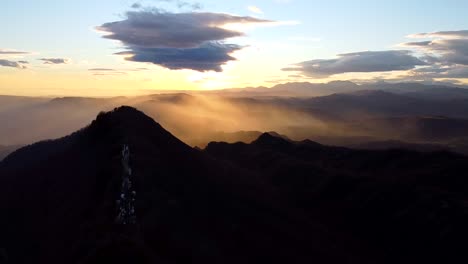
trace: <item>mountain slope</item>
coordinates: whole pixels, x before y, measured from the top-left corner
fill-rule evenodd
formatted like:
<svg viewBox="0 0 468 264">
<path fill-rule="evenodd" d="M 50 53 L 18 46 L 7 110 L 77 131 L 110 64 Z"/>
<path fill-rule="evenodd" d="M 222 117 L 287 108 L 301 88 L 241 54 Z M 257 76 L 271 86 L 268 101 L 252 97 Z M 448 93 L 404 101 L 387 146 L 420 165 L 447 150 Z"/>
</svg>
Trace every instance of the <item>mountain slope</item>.
<svg viewBox="0 0 468 264">
<path fill-rule="evenodd" d="M 0 145 L 0 162 L 3 159 L 15 150 L 21 147 L 19 146 L 4 146 Z"/>
<path fill-rule="evenodd" d="M 144 114 L 130 107 L 122 107 L 108 113 L 102 113 L 87 127 L 67 137 L 52 141 L 41 142 L 18 150 L 0 163 L 0 211 L 7 212 L 0 220 L 0 251 L 6 254 L 11 263 L 123 263 L 255 263 L 263 261 L 274 263 L 330 262 L 335 263 L 373 263 L 374 256 L 367 254 L 364 246 L 340 233 L 331 232 L 325 226 L 282 202 L 269 183 L 264 181 L 259 174 L 239 168 L 226 161 L 219 161 L 184 144 Z M 124 226 L 115 223 L 122 174 L 121 151 L 124 144 L 129 145 L 132 180 L 136 194 L 135 204 L 137 221 L 136 225 Z"/>
<path fill-rule="evenodd" d="M 468 206 L 466 205 L 468 189 L 468 180 L 465 173 L 468 169 L 468 157 L 446 152 L 422 153 L 397 149 L 385 151 L 362 151 L 343 148 L 323 146 L 312 141 L 292 142 L 265 134 L 251 144 L 238 143 L 234 144 L 218 143 L 210 143 L 205 151 L 212 155 L 229 161 L 260 174 L 274 185 L 277 191 L 296 208 L 301 208 L 312 217 L 324 221 L 361 241 L 367 242 L 375 247 L 375 252 L 382 252 L 387 263 L 461 263 L 468 260 L 468 255 L 464 248 L 468 229 L 464 223 L 468 220 Z"/>
</svg>

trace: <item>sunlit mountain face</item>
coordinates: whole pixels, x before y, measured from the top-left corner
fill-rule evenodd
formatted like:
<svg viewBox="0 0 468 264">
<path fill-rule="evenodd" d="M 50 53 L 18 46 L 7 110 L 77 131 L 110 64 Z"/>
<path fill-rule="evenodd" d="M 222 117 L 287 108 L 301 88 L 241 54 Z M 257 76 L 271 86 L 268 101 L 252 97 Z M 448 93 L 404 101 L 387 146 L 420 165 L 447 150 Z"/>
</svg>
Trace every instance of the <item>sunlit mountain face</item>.
<svg viewBox="0 0 468 264">
<path fill-rule="evenodd" d="M 457 1 L 340 1 L 270 0 L 225 2 L 206 0 L 40 1 L 20 0 L 2 3 L 0 46 L 0 253 L 0 263 L 376 263 L 467 263 L 467 210 L 468 112 L 468 22 L 465 18 L 468 4 Z"/>
</svg>

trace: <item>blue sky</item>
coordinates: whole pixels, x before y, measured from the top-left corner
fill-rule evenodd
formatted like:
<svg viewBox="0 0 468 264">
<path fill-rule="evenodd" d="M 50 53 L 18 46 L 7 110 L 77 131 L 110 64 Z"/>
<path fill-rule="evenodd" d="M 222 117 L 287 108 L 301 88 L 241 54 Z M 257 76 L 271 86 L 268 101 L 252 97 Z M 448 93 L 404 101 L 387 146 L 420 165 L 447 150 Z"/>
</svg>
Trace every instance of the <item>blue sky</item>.
<svg viewBox="0 0 468 264">
<path fill-rule="evenodd" d="M 202 7 L 198 12 L 226 13 L 231 15 L 246 16 L 277 21 L 288 22 L 283 25 L 256 28 L 246 31 L 247 37 L 231 39 L 230 43 L 246 45 L 254 47 L 259 43 L 266 46 L 270 42 L 272 47 L 279 46 L 276 50 L 272 48 L 259 55 L 256 61 L 274 56 L 278 58 L 274 63 L 278 70 L 269 74 L 262 74 L 262 78 L 280 77 L 279 70 L 291 64 L 310 60 L 335 58 L 337 54 L 365 51 L 374 51 L 402 49 L 396 45 L 409 41 L 406 35 L 429 32 L 463 30 L 468 29 L 468 20 L 466 16 L 468 2 L 451 0 L 439 1 L 372 1 L 368 0 L 358 1 L 331 0 L 325 1 L 277 0 L 237 1 L 207 1 L 198 1 Z M 35 73 L 41 75 L 41 65 L 37 58 L 68 58 L 72 63 L 63 68 L 57 67 L 53 71 L 86 72 L 88 66 L 77 62 L 93 61 L 91 67 L 112 67 L 118 62 L 113 54 L 123 50 L 120 44 L 103 38 L 94 28 L 109 22 L 125 20 L 125 12 L 132 10 L 131 6 L 136 1 L 118 0 L 86 0 L 76 1 L 42 0 L 14 0 L 3 3 L 0 21 L 2 25 L 0 37 L 0 49 L 32 52 L 28 59 L 30 71 L 36 64 Z M 173 1 L 142 0 L 140 5 L 164 8 L 169 12 L 193 12 L 187 8 L 179 9 Z M 243 79 L 242 82 L 221 82 L 220 86 L 249 84 L 249 76 L 241 77 L 241 70 L 232 72 L 229 78 Z M 208 72 L 206 76 L 191 78 L 191 80 L 219 78 Z M 0 81 L 2 77 L 14 70 L 0 67 Z M 255 13 L 248 9 L 253 6 L 262 11 Z M 9 87 L 14 86 L 13 79 L 8 79 Z M 251 84 L 262 84 L 261 80 L 254 80 Z M 0 84 L 0 93 L 6 89 Z M 6 60 L 12 60 L 12 57 L 2 57 Z M 17 61 L 23 58 L 16 57 Z"/>
<path fill-rule="evenodd" d="M 310 1 L 291 0 L 284 3 L 272 0 L 254 1 L 198 1 L 203 5 L 203 10 L 248 15 L 252 13 L 247 10 L 247 6 L 258 6 L 264 13 L 262 17 L 275 20 L 296 20 L 302 23 L 294 28 L 278 28 L 255 33 L 257 37 L 276 41 L 282 35 L 297 35 L 321 38 L 332 54 L 348 51 L 382 49 L 404 40 L 405 36 L 413 33 L 463 29 L 468 28 L 466 13 L 468 9 L 468 2 L 452 0 L 436 1 L 404 1 L 400 0 L 382 1 L 362 0 L 358 2 L 346 0 Z M 116 0 L 91 0 L 71 1 L 49 0 L 14 0 L 3 3 L 3 10 L 0 22 L 3 26 L 1 30 L 0 41 L 3 46 L 17 49 L 53 51 L 62 50 L 79 50 L 87 48 L 106 47 L 111 45 L 99 39 L 91 29 L 106 22 L 118 19 L 136 1 Z M 149 1 L 157 5 L 157 1 Z"/>
</svg>

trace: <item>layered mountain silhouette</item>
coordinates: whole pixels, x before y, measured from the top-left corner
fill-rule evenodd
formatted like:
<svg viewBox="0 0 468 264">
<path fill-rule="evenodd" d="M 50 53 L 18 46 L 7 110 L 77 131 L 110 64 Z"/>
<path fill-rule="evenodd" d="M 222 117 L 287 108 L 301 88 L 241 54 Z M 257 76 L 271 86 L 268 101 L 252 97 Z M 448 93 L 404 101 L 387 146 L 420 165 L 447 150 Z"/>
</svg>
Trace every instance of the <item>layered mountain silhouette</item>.
<svg viewBox="0 0 468 264">
<path fill-rule="evenodd" d="M 0 259 L 8 263 L 291 263 L 455 263 L 451 260 L 467 260 L 464 242 L 468 233 L 467 179 L 468 159 L 464 156 L 447 152 L 422 153 L 403 150 L 363 151 L 324 146 L 311 141 L 294 142 L 271 133 L 263 134 L 252 143 L 210 143 L 205 150 L 195 150 L 173 136 L 151 118 L 131 107 L 121 107 L 99 115 L 90 125 L 64 138 L 40 142 L 16 151 L 0 162 Z M 132 183 L 135 191 L 135 224 L 124 225 L 116 221 L 122 181 L 122 146 L 129 147 Z"/>
<path fill-rule="evenodd" d="M 191 146 L 205 147 L 210 141 L 250 142 L 259 136 L 258 132 L 253 133 L 249 131 L 275 131 L 296 140 L 313 139 L 325 144 L 349 146 L 365 144 L 370 142 L 395 141 L 405 142 L 410 147 L 414 144 L 439 144 L 462 153 L 467 153 L 468 137 L 468 88 L 437 85 L 426 85 L 418 83 L 402 83 L 392 84 L 383 82 L 359 85 L 351 82 L 331 82 L 326 84 L 300 83 L 281 84 L 270 88 L 252 88 L 210 91 L 176 92 L 130 97 L 96 98 L 66 97 L 62 98 L 35 98 L 8 96 L 0 96 L 0 145 L 8 146 L 29 144 L 45 139 L 61 137 L 86 126 L 99 111 L 108 111 L 120 105 L 129 105 L 140 109 L 156 120 L 174 135 Z M 352 138 L 352 144 L 341 144 L 344 138 Z"/>
<path fill-rule="evenodd" d="M 0 163 L 0 209 L 3 213 L 0 225 L 0 247 L 11 263 L 102 263 L 109 260 L 115 263 L 250 263 L 264 261 L 276 263 L 320 260 L 338 262 L 354 257 L 355 253 L 350 251 L 342 255 L 334 255 L 335 241 L 319 223 L 313 224 L 299 212 L 281 203 L 268 183 L 257 174 L 209 156 L 184 144 L 144 114 L 130 107 L 122 107 L 108 113 L 102 113 L 87 127 L 69 136 L 56 140 L 37 143 L 14 152 Z M 116 224 L 117 208 L 116 201 L 119 197 L 121 174 L 120 154 L 123 144 L 128 145 L 132 154 L 130 160 L 133 171 L 133 183 L 137 193 L 136 208 L 137 225 L 131 227 L 123 227 Z"/>
<path fill-rule="evenodd" d="M 270 88 L 264 87 L 250 87 L 238 89 L 227 89 L 219 91 L 212 91 L 209 93 L 236 95 L 251 97 L 252 96 L 263 96 L 310 97 L 325 96 L 340 93 L 351 93 L 364 90 L 377 91 L 384 91 L 397 94 L 407 95 L 416 98 L 432 99 L 439 100 L 462 99 L 468 99 L 468 90 L 466 86 L 461 86 L 457 87 L 452 84 L 427 84 L 414 82 L 392 83 L 383 81 L 364 84 L 357 84 L 350 81 L 332 81 L 328 83 L 290 82 L 276 85 Z"/>
</svg>

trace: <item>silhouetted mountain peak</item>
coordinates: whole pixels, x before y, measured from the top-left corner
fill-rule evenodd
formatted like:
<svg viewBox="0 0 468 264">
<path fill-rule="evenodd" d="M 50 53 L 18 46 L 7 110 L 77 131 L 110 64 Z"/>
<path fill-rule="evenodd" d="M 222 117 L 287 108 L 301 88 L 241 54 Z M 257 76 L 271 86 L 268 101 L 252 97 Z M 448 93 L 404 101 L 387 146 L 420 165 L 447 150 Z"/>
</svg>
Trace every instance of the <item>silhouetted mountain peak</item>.
<svg viewBox="0 0 468 264">
<path fill-rule="evenodd" d="M 152 119 L 147 116 L 142 112 L 132 107 L 126 106 L 122 106 L 108 112 L 100 112 L 96 118 L 91 124 L 88 129 L 94 131 L 102 133 L 112 133 L 119 132 L 125 134 L 134 130 L 141 130 L 142 134 L 146 132 L 143 128 L 148 129 L 153 126 L 159 129 L 164 130 L 161 126 Z"/>
<path fill-rule="evenodd" d="M 96 118 L 90 126 L 97 125 L 103 125 L 108 122 L 112 122 L 113 124 L 128 125 L 139 123 L 141 125 L 145 124 L 148 125 L 152 125 L 156 124 L 158 126 L 160 125 L 147 116 L 142 112 L 133 107 L 127 106 L 121 106 L 111 111 L 107 112 L 100 112 Z"/>
<path fill-rule="evenodd" d="M 98 119 L 107 117 L 116 118 L 121 118 L 130 116 L 140 118 L 147 117 L 144 113 L 131 106 L 120 106 L 109 112 L 101 112 L 99 116 L 98 115 Z"/>
<path fill-rule="evenodd" d="M 161 133 L 165 133 L 170 134 L 162 126 L 153 119 L 141 111 L 129 106 L 120 106 L 108 112 L 100 112 L 96 118 L 91 124 L 91 127 L 96 126 L 111 126 L 108 128 L 123 130 L 132 130 L 145 128 L 149 129 L 151 128 L 160 130 Z M 141 133 L 143 134 L 148 131 L 142 130 Z"/>
<path fill-rule="evenodd" d="M 135 108 L 128 106 L 121 106 L 109 112 L 101 112 L 88 128 L 90 132 L 104 135 L 106 137 L 118 137 L 119 143 L 132 144 L 147 145 L 151 143 L 154 147 L 163 148 L 161 147 L 190 148 L 167 131 L 158 123 L 153 119 Z"/>
<path fill-rule="evenodd" d="M 291 144 L 290 142 L 283 138 L 270 133 L 263 133 L 258 139 L 252 142 L 252 144 L 262 146 L 286 146 Z"/>
<path fill-rule="evenodd" d="M 142 112 L 132 107 L 126 106 L 121 106 L 111 111 L 99 113 L 94 121 L 88 126 L 72 134 L 59 139 L 43 141 L 31 145 L 21 149 L 13 153 L 3 161 L 3 165 L 8 165 L 10 160 L 25 159 L 32 163 L 37 164 L 41 163 L 41 160 L 48 160 L 53 156 L 64 156 L 66 153 L 73 152 L 70 156 L 75 155 L 77 151 L 81 153 L 88 152 L 95 152 L 97 148 L 112 151 L 111 156 L 120 153 L 120 149 L 123 144 L 128 145 L 133 149 L 145 154 L 152 153 L 179 153 L 177 154 L 190 152 L 194 150 L 167 131 L 159 124 L 151 118 Z M 12 163 L 16 166 L 22 166 L 21 163 Z"/>
<path fill-rule="evenodd" d="M 284 135 L 278 133 L 274 131 L 271 131 L 267 132 L 267 133 L 274 137 L 282 138 L 283 139 L 287 141 L 291 141 L 291 139 Z"/>
</svg>

